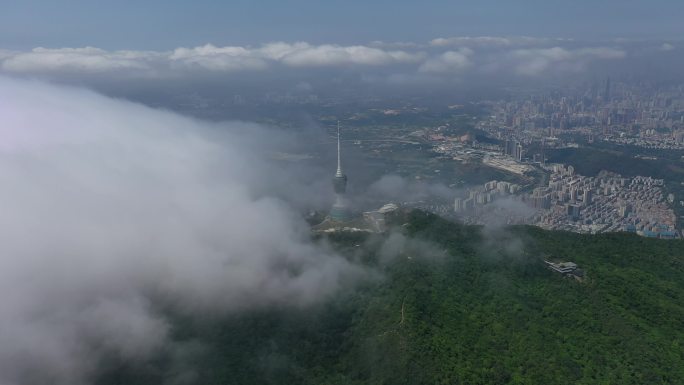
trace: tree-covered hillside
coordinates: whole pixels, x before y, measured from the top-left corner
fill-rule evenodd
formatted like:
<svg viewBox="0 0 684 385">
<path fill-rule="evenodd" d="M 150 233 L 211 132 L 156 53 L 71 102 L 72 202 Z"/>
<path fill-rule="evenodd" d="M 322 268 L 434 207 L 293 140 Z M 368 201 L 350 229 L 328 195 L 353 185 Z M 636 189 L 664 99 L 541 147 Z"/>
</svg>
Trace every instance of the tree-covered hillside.
<svg viewBox="0 0 684 385">
<path fill-rule="evenodd" d="M 581 235 L 521 227 L 494 230 L 459 225 L 415 210 L 399 220 L 404 236 L 392 258 L 386 250 L 392 236 L 337 235 L 330 240 L 343 252 L 360 260 L 379 275 L 364 284 L 314 308 L 264 310 L 203 320 L 178 317 L 174 328 L 177 345 L 146 366 L 110 362 L 98 383 L 121 384 L 195 383 L 206 384 L 644 384 L 684 384 L 684 242 L 645 239 L 630 234 Z M 542 258 L 551 257 L 577 262 L 587 273 L 582 283 L 545 269 Z"/>
</svg>

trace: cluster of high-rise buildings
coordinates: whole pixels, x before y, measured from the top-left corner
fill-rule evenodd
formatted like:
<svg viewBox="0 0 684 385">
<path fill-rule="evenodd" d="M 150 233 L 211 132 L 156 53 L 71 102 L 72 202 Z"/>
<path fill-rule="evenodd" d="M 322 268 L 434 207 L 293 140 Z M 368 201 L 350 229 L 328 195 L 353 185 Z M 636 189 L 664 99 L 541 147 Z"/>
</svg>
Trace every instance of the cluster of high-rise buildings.
<svg viewBox="0 0 684 385">
<path fill-rule="evenodd" d="M 483 206 L 493 202 L 498 198 L 516 194 L 520 189 L 520 185 L 504 181 L 498 181 L 494 180 L 484 184 L 484 185 L 469 189 L 465 192 L 464 196 L 456 197 L 454 201 L 454 211 L 457 213 L 469 212 L 479 206 Z"/>
<path fill-rule="evenodd" d="M 540 210 L 539 214 L 535 217 L 536 224 L 549 229 L 591 233 L 622 231 L 634 232 L 648 237 L 669 238 L 680 237 L 676 227 L 676 215 L 668 205 L 663 194 L 664 180 L 639 176 L 632 178 L 625 178 L 616 174 L 606 174 L 595 177 L 588 177 L 575 174 L 571 167 L 555 164 L 549 179 L 548 186 L 536 188 L 530 195 L 525 198 L 530 205 Z"/>
<path fill-rule="evenodd" d="M 518 141 L 509 138 L 505 140 L 503 154 L 511 157 L 520 162 L 522 161 L 523 157 L 523 147 L 520 141 Z"/>
<path fill-rule="evenodd" d="M 534 224 L 547 229 L 589 233 L 618 232 L 623 231 L 636 233 L 643 236 L 668 239 L 679 238 L 683 235 L 676 229 L 676 215 L 666 201 L 673 200 L 672 194 L 666 198 L 663 194 L 664 180 L 640 176 L 629 178 L 610 173 L 603 173 L 596 177 L 588 177 L 576 174 L 572 166 L 556 164 L 549 167 L 550 174 L 548 184 L 525 193 L 518 184 L 500 181 L 492 181 L 480 186 L 466 190 L 454 199 L 454 211 L 456 216 L 469 223 L 486 223 L 491 219 L 493 211 L 497 220 L 506 223 L 523 223 Z M 489 205 L 502 198 L 509 198 L 506 204 Z M 520 210 L 521 205 L 527 206 L 527 210 Z"/>
<path fill-rule="evenodd" d="M 599 138 L 603 140 L 654 148 L 684 148 L 684 85 L 665 88 L 642 84 L 612 83 L 606 79 L 604 90 L 597 84 L 589 86 L 583 91 L 573 90 L 504 101 L 492 101 L 485 103 L 490 113 L 490 118 L 479 123 L 479 128 L 488 132 L 492 136 L 502 140 L 513 137 L 524 145 L 545 138 L 555 138 L 564 133 L 571 133 L 585 135 L 592 140 Z M 515 150 L 506 148 L 507 153 L 514 154 Z"/>
</svg>

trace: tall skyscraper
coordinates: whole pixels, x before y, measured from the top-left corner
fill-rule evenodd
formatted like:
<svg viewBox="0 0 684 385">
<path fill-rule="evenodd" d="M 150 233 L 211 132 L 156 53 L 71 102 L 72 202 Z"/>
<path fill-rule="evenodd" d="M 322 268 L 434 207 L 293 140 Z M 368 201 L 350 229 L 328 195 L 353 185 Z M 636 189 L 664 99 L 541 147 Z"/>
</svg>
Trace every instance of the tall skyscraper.
<svg viewBox="0 0 684 385">
<path fill-rule="evenodd" d="M 510 156 L 514 158 L 517 158 L 517 152 L 518 146 L 521 143 L 513 139 L 506 139 L 504 146 L 504 155 L 506 155 Z"/>
<path fill-rule="evenodd" d="M 341 164 L 340 128 L 339 122 L 338 120 L 337 133 L 337 169 L 333 181 L 333 185 L 335 193 L 335 202 L 331 208 L 330 215 L 331 220 L 336 221 L 345 221 L 350 219 L 351 214 L 346 204 L 345 194 L 346 192 L 347 177 L 343 172 Z"/>
</svg>

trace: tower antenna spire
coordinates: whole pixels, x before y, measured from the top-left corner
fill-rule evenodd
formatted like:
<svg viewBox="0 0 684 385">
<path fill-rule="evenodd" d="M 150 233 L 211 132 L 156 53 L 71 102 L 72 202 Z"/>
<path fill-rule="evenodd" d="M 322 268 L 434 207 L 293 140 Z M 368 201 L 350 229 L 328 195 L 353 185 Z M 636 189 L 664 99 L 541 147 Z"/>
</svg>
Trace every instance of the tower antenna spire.
<svg viewBox="0 0 684 385">
<path fill-rule="evenodd" d="M 347 178 L 342 171 L 341 158 L 340 123 L 338 119 L 337 126 L 337 151 L 338 161 L 337 168 L 333 182 L 333 187 L 335 192 L 336 200 L 330 212 L 330 216 L 333 221 L 345 221 L 350 218 L 350 214 L 345 202 L 345 197 L 344 197 L 346 190 Z"/>
<path fill-rule="evenodd" d="M 336 177 L 342 177 L 343 175 L 341 165 L 341 158 L 340 137 L 340 123 L 338 119 L 337 124 L 337 166 Z"/>
</svg>

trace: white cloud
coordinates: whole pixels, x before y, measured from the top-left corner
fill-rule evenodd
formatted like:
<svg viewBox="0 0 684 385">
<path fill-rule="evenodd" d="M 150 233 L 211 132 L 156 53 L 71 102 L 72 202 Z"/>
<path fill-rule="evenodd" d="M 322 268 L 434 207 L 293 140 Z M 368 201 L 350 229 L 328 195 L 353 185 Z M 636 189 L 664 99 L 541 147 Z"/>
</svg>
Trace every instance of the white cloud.
<svg viewBox="0 0 684 385">
<path fill-rule="evenodd" d="M 288 180 L 263 159 L 261 149 L 282 139 L 283 133 L 267 131 L 258 126 L 243 124 L 209 124 L 84 91 L 0 78 L 0 182 L 0 199 L 5 203 L 0 221 L 0 239 L 3 249 L 0 274 L 0 384 L 47 383 L 75 385 L 85 383 L 104 353 L 135 361 L 146 357 L 167 343 L 167 320 L 150 306 L 151 301 L 168 299 L 178 311 L 200 314 L 274 305 L 303 306 L 326 298 L 366 273 L 345 259 L 310 241 L 308 228 L 286 203 L 272 194 L 280 188 L 270 180 Z"/>
<path fill-rule="evenodd" d="M 374 42 L 364 45 L 311 44 L 306 42 L 274 42 L 256 46 L 218 46 L 210 44 L 193 47 L 180 47 L 168 52 L 156 51 L 108 51 L 94 47 L 53 49 L 37 48 L 28 52 L 0 50 L 0 70 L 9 73 L 35 74 L 58 77 L 63 74 L 89 74 L 93 76 L 116 75 L 133 75 L 143 77 L 182 77 L 207 72 L 215 74 L 267 71 L 303 71 L 310 68 L 349 69 L 368 76 L 385 68 L 396 78 L 426 78 L 423 74 L 441 75 L 467 71 L 492 71 L 530 76 L 547 73 L 551 69 L 557 72 L 583 70 L 592 61 L 619 59 L 630 53 L 639 56 L 639 42 L 610 42 L 611 46 L 605 46 L 595 43 L 556 38 L 477 36 L 432 39 L 429 46 L 403 42 L 397 43 Z M 674 49 L 673 44 L 658 42 L 660 52 Z"/>
<path fill-rule="evenodd" d="M 173 66 L 197 67 L 217 71 L 263 70 L 269 66 L 265 59 L 254 54 L 254 52 L 244 47 L 218 47 L 208 44 L 203 46 L 192 48 L 177 48 L 168 57 Z"/>
<path fill-rule="evenodd" d="M 671 51 L 675 49 L 675 46 L 669 43 L 663 43 L 660 47 L 661 50 L 664 51 Z"/>
<path fill-rule="evenodd" d="M 290 50 L 278 57 L 284 64 L 297 67 L 321 66 L 359 65 L 378 66 L 403 63 L 413 63 L 418 61 L 422 58 L 422 54 L 418 53 L 411 53 L 396 50 L 392 51 L 358 45 L 354 46 L 320 45 L 316 47 L 303 43 L 299 45 L 290 46 Z M 270 48 L 267 45 L 265 49 Z"/>
<path fill-rule="evenodd" d="M 479 36 L 473 37 L 465 36 L 463 37 L 437 38 L 430 41 L 430 45 L 435 47 L 464 46 L 497 47 L 530 46 L 545 45 L 565 41 L 570 41 L 570 39 L 536 38 L 537 37 L 519 36 L 508 37 L 486 36 Z"/>
<path fill-rule="evenodd" d="M 556 46 L 551 48 L 517 49 L 510 52 L 509 57 L 513 61 L 513 65 L 516 73 L 530 76 L 539 74 L 551 69 L 558 69 L 568 71 L 578 71 L 584 69 L 587 63 L 594 60 L 620 59 L 626 57 L 626 52 L 622 50 L 608 47 L 598 47 L 574 49 L 567 49 Z"/>
<path fill-rule="evenodd" d="M 28 73 L 35 72 L 59 71 L 66 72 L 108 72 L 126 70 L 133 70 L 138 71 L 151 69 L 150 61 L 160 58 L 161 54 L 147 51 L 114 51 L 110 52 L 92 47 L 83 48 L 62 48 L 58 49 L 36 48 L 29 52 L 6 55 L 2 63 L 2 69 L 9 72 L 24 72 Z"/>
<path fill-rule="evenodd" d="M 353 65 L 358 66 L 383 66 L 406 63 L 416 63 L 424 57 L 424 53 L 399 50 L 389 50 L 361 45 L 345 46 L 328 44 L 314 45 L 303 42 L 289 43 L 277 42 L 255 47 L 232 46 L 218 47 L 211 44 L 190 48 L 181 47 L 169 52 L 139 51 L 108 51 L 93 47 L 52 49 L 36 48 L 29 52 L 16 52 L 4 51 L 0 52 L 0 59 L 3 71 L 17 73 L 75 72 L 97 73 L 123 71 L 135 72 L 198 69 L 227 72 L 264 70 L 278 64 L 293 67 L 332 67 Z"/>
<path fill-rule="evenodd" d="M 458 51 L 447 51 L 438 56 L 427 59 L 419 68 L 419 72 L 428 73 L 448 73 L 459 72 L 464 70 L 471 66 L 471 62 L 470 57 L 474 52 L 466 47 Z"/>
</svg>

